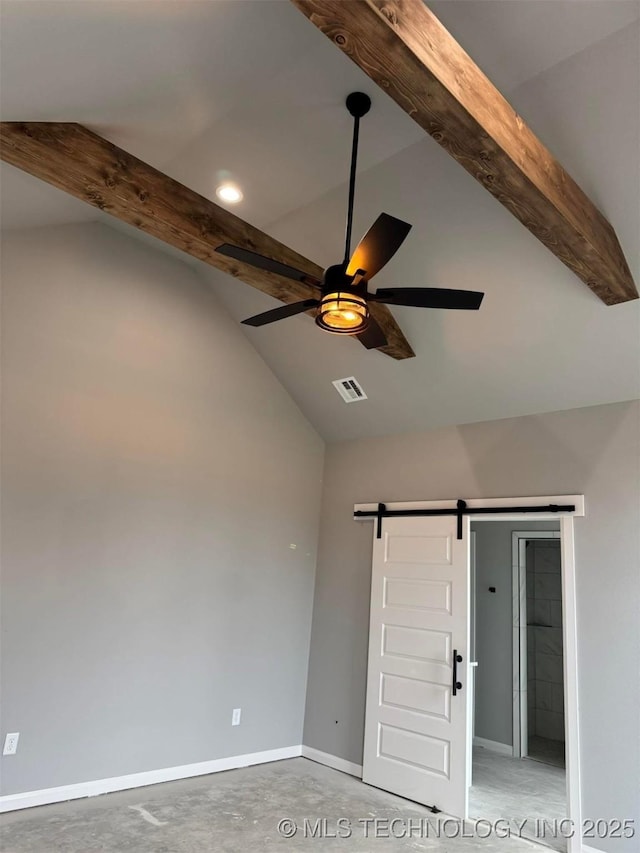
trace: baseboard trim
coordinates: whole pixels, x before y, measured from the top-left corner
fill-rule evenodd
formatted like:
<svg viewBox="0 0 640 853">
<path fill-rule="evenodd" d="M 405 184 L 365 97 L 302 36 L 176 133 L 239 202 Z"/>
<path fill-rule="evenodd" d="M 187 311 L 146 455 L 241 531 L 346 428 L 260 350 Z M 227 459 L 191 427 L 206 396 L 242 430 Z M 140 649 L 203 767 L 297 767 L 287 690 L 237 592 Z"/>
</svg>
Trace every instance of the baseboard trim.
<svg viewBox="0 0 640 853">
<path fill-rule="evenodd" d="M 0 797 L 0 813 L 108 793 L 209 774 L 301 756 L 303 748 L 299 745 L 281 748 L 178 766 L 52 788 L 7 795 Z"/>
<path fill-rule="evenodd" d="M 511 745 L 506 744 L 475 736 L 473 737 L 473 745 L 478 746 L 499 754 L 511 757 L 513 756 L 513 750 Z"/>
<path fill-rule="evenodd" d="M 308 759 L 361 779 L 362 777 L 362 766 L 348 761 L 334 755 L 309 747 L 302 745 L 302 756 Z"/>
</svg>

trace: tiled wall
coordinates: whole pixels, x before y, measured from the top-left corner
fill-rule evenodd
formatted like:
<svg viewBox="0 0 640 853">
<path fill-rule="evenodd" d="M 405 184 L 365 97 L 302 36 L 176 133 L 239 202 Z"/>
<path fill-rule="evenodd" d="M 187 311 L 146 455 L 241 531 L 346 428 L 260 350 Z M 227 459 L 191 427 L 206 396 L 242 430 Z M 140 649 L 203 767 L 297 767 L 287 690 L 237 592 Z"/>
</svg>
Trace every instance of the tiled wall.
<svg viewBox="0 0 640 853">
<path fill-rule="evenodd" d="M 530 738 L 535 735 L 554 740 L 564 741 L 563 652 L 560 541 L 531 540 L 527 547 L 527 565 L 528 679 L 528 733 Z"/>
</svg>

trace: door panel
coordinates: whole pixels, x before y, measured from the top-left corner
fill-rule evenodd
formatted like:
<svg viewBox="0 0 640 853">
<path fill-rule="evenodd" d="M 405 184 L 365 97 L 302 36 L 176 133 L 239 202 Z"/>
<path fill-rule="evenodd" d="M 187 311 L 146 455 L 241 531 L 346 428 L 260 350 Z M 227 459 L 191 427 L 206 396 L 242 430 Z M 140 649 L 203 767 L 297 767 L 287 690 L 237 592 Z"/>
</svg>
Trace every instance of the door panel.
<svg viewBox="0 0 640 853">
<path fill-rule="evenodd" d="M 383 601 L 384 608 L 402 607 L 408 609 L 423 609 L 450 614 L 451 610 L 451 582 L 428 580 L 422 580 L 400 577 L 394 578 L 385 578 Z"/>
<path fill-rule="evenodd" d="M 416 768 L 420 771 L 427 769 L 432 773 L 449 778 L 449 742 L 431 737 L 407 729 L 399 728 L 381 723 L 379 734 L 379 754 L 383 757 L 410 768 Z"/>
<path fill-rule="evenodd" d="M 407 657 L 422 660 L 430 660 L 437 663 L 448 665 L 450 654 L 450 634 L 446 632 L 433 631 L 421 628 L 414 628 L 391 625 L 385 625 L 383 632 L 383 654 L 390 656 Z"/>
<path fill-rule="evenodd" d="M 470 711 L 467 678 L 469 623 L 469 523 L 464 519 L 464 539 L 456 539 L 457 519 L 453 516 L 391 518 L 385 518 L 382 539 L 374 539 L 366 719 L 363 770 L 363 781 L 426 805 L 435 805 L 441 810 L 460 817 L 467 815 L 467 723 Z M 452 692 L 454 648 L 464 659 L 457 666 L 457 678 L 463 685 L 454 697 Z"/>
<path fill-rule="evenodd" d="M 450 691 L 443 685 L 428 681 L 383 673 L 381 679 L 381 705 L 400 708 L 448 720 L 450 719 Z"/>
<path fill-rule="evenodd" d="M 387 562 L 418 564 L 432 564 L 439 565 L 451 563 L 451 540 L 449 536 L 390 536 L 385 541 L 385 558 Z"/>
</svg>

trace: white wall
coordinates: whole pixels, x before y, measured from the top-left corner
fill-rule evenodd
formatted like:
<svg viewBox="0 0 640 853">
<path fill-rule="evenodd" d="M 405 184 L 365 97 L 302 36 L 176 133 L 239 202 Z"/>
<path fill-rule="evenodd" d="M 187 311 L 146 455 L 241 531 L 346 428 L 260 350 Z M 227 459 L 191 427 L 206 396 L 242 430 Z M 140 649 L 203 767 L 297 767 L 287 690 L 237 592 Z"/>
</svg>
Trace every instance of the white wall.
<svg viewBox="0 0 640 853">
<path fill-rule="evenodd" d="M 585 493 L 586 517 L 575 520 L 579 687 L 583 817 L 633 819 L 640 826 L 638 783 L 640 779 L 640 739 L 638 730 L 640 630 L 640 404 L 631 402 L 339 444 L 328 446 L 316 583 L 305 728 L 305 744 L 358 764 L 362 761 L 372 537 L 371 525 L 352 521 L 354 503 Z M 598 841 L 596 846 L 619 853 L 636 851 L 638 838 L 625 841 Z"/>
<path fill-rule="evenodd" d="M 2 794 L 7 794 L 186 764 L 301 743 L 324 443 L 201 280 L 189 267 L 100 224 L 21 231 L 6 235 L 2 249 L 3 351 L 2 730 L 20 732 L 19 753 L 2 761 Z M 242 707 L 242 725 L 230 728 L 233 707 Z"/>
</svg>

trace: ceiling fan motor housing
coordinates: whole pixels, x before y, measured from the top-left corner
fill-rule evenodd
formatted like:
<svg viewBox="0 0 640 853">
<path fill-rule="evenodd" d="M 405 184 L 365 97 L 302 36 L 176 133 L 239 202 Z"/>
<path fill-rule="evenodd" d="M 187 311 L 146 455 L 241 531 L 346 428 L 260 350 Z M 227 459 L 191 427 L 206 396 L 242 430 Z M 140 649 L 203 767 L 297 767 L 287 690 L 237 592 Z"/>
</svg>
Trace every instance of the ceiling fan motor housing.
<svg viewBox="0 0 640 853">
<path fill-rule="evenodd" d="M 322 291 L 323 295 L 340 291 L 348 291 L 366 297 L 367 291 L 367 286 L 366 282 L 361 275 L 350 276 L 346 272 L 347 264 L 343 263 L 327 267 L 323 273 Z"/>
</svg>

